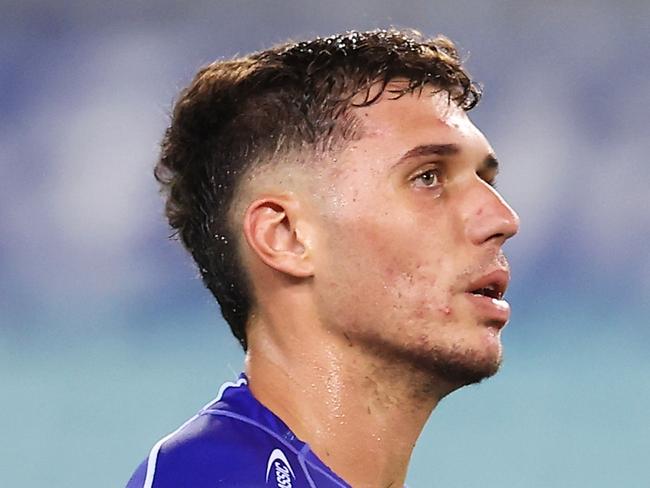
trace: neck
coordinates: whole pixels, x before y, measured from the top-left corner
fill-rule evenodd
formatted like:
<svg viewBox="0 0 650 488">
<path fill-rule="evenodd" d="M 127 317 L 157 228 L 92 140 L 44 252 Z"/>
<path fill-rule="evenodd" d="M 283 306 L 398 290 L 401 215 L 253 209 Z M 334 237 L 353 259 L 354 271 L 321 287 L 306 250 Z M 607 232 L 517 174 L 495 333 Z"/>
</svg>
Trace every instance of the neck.
<svg viewBox="0 0 650 488">
<path fill-rule="evenodd" d="M 248 327 L 249 347 L 246 362 L 246 370 L 253 394 L 285 422 L 298 437 L 309 444 L 314 453 L 328 466 L 351 485 L 357 487 L 402 487 L 413 448 L 430 414 L 447 390 L 437 389 L 429 374 L 395 361 L 391 362 L 361 350 L 361 346 L 350 344 L 346 339 L 340 340 L 318 327 L 311 327 L 309 332 L 280 340 L 269 331 L 278 330 L 262 320 Z M 284 317 L 284 330 L 291 330 L 291 321 Z"/>
</svg>

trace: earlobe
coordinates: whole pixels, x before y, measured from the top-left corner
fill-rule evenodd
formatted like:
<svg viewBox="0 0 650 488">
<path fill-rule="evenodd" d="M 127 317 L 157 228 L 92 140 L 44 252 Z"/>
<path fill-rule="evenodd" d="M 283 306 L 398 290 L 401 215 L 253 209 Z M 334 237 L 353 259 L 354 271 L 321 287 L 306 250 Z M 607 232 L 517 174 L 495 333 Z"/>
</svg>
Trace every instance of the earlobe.
<svg viewBox="0 0 650 488">
<path fill-rule="evenodd" d="M 252 251 L 260 260 L 273 269 L 295 277 L 307 277 L 313 274 L 306 236 L 300 225 L 300 208 L 299 203 L 289 199 L 272 198 L 258 199 L 249 205 L 243 218 L 245 238 Z"/>
</svg>

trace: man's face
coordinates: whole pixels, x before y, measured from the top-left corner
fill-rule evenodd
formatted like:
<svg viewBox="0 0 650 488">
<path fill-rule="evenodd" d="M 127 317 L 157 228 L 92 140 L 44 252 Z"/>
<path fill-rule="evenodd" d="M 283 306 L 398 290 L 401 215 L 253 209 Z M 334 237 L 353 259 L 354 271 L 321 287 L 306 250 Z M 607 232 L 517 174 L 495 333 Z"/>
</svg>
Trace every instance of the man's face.
<svg viewBox="0 0 650 488">
<path fill-rule="evenodd" d="M 502 253 L 502 244 L 518 230 L 518 217 L 490 184 L 496 175 L 496 160 L 488 142 L 463 111 L 448 101 L 446 93 L 431 96 L 424 90 L 422 95 L 414 94 L 391 100 L 388 94 L 370 107 L 352 109 L 363 125 L 362 137 L 352 142 L 338 155 L 327 180 L 330 184 L 319 204 L 315 283 L 320 313 L 328 326 L 362 351 L 405 362 L 459 386 L 477 381 L 496 372 L 501 360 L 500 330 L 509 318 L 509 305 L 500 299 L 508 280 L 507 263 Z"/>
</svg>

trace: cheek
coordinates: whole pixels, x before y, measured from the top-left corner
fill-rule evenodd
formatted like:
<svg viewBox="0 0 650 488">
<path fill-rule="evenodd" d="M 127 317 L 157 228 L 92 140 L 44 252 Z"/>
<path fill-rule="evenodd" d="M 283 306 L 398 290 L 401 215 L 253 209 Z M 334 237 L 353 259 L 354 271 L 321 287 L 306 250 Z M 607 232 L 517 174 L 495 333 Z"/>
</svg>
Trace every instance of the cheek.
<svg viewBox="0 0 650 488">
<path fill-rule="evenodd" d="M 455 273 L 454 260 L 458 246 L 453 240 L 453 223 L 448 212 L 444 212 L 423 203 L 419 206 L 410 201 L 401 201 L 389 190 L 379 197 L 377 192 L 369 192 L 364 185 L 350 185 L 336 201 L 346 203 L 325 208 L 319 240 L 322 244 L 319 267 L 325 280 L 321 281 L 322 296 L 330 318 L 335 314 L 347 323 L 363 324 L 369 328 L 378 323 L 386 327 L 407 329 L 423 323 L 451 321 L 455 313 L 452 305 L 450 286 Z"/>
<path fill-rule="evenodd" d="M 387 293 L 387 297 L 394 305 L 394 309 L 399 312 L 400 319 L 407 325 L 433 319 L 444 321 L 452 316 L 451 293 L 446 279 L 447 273 L 445 264 L 439 259 L 432 262 L 420 262 L 409 260 L 402 263 L 400 268 L 391 268 L 385 276 L 385 289 Z"/>
<path fill-rule="evenodd" d="M 354 322 L 369 320 L 391 323 L 400 328 L 409 328 L 411 324 L 433 319 L 443 321 L 453 315 L 450 299 L 449 285 L 444 276 L 449 276 L 449 262 L 442 257 L 433 241 L 428 243 L 420 242 L 418 246 L 413 246 L 414 238 L 390 226 L 392 231 L 374 226 L 357 225 L 354 232 L 345 233 L 346 237 L 339 238 L 332 254 L 339 257 L 329 269 L 335 273 L 330 282 L 331 290 L 344 295 L 347 303 L 346 313 L 354 317 Z"/>
</svg>

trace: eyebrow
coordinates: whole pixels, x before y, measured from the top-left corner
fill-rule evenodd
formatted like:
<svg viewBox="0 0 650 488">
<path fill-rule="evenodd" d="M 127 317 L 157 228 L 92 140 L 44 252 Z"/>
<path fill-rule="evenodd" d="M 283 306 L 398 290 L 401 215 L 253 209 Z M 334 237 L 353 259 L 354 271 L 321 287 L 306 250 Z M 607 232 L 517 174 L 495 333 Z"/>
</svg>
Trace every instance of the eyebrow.
<svg viewBox="0 0 650 488">
<path fill-rule="evenodd" d="M 450 156 L 459 154 L 461 152 L 461 148 L 456 144 L 424 144 L 415 147 L 409 150 L 401 156 L 394 166 L 397 166 L 412 158 L 427 156 Z M 495 155 L 491 153 L 485 157 L 480 166 L 479 171 L 486 171 L 486 170 L 498 172 L 499 167 L 499 163 Z"/>
<path fill-rule="evenodd" d="M 423 144 L 415 147 L 409 150 L 400 157 L 396 164 L 397 165 L 402 163 L 409 159 L 416 157 L 429 156 L 433 155 L 444 156 L 457 155 L 460 151 L 460 147 L 455 144 Z"/>
</svg>

